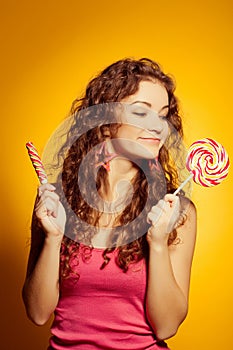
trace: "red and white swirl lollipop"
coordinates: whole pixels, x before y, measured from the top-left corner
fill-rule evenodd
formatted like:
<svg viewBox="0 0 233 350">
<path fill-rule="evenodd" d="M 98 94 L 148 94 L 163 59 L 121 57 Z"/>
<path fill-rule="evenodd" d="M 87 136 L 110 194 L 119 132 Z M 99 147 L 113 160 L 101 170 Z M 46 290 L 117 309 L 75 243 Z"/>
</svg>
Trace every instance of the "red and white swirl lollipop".
<svg viewBox="0 0 233 350">
<path fill-rule="evenodd" d="M 32 142 L 28 142 L 26 145 L 32 164 L 33 165 L 38 177 L 41 184 L 44 184 L 48 182 L 46 173 L 42 162 L 35 147 Z"/>
<path fill-rule="evenodd" d="M 207 187 L 214 186 L 220 183 L 225 179 L 228 174 L 229 168 L 229 158 L 227 153 L 223 146 L 215 140 L 209 138 L 205 138 L 195 142 L 190 146 L 187 157 L 186 161 L 186 165 L 187 169 L 191 172 L 190 176 L 184 181 L 174 193 L 176 195 L 191 178 L 195 181 L 194 182 L 202 186 Z"/>
</svg>

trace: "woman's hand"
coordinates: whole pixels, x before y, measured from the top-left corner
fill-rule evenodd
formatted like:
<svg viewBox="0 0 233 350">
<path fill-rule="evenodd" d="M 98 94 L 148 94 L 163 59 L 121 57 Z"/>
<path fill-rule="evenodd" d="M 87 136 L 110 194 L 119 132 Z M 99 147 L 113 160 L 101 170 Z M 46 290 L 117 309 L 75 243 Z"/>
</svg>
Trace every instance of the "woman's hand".
<svg viewBox="0 0 233 350">
<path fill-rule="evenodd" d="M 64 208 L 59 200 L 59 196 L 55 192 L 56 188 L 52 185 L 47 183 L 48 184 L 41 185 L 38 189 L 38 200 L 35 207 L 35 212 L 36 216 L 40 222 L 41 225 L 44 230 L 47 237 L 51 237 L 62 238 L 64 234 L 65 227 L 66 221 L 66 214 Z"/>
<path fill-rule="evenodd" d="M 153 243 L 158 243 L 167 244 L 169 233 L 173 230 L 178 219 L 180 214 L 180 202 L 179 197 L 172 194 L 166 194 L 163 200 L 160 200 L 157 205 L 153 206 L 148 214 L 147 219 L 148 223 L 151 223 L 151 227 L 148 231 L 147 238 L 149 244 L 155 242 Z"/>
</svg>

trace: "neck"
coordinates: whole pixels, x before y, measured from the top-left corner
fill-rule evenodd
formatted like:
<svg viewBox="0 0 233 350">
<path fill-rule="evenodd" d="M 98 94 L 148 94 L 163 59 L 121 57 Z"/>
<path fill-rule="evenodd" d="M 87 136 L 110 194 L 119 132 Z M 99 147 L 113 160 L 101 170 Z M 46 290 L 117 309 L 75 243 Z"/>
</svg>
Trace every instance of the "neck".
<svg viewBox="0 0 233 350">
<path fill-rule="evenodd" d="M 110 161 L 110 169 L 108 172 L 108 182 L 104 184 L 100 192 L 103 198 L 110 201 L 116 199 L 119 195 L 119 193 L 123 195 L 126 194 L 127 187 L 126 182 L 129 184 L 137 172 L 137 170 L 134 165 L 130 160 L 126 158 L 122 155 L 116 155 Z M 117 154 L 110 140 L 105 143 L 106 151 L 110 154 Z M 119 182 L 125 179 L 124 184 Z M 117 186 L 117 191 L 115 190 Z"/>
<path fill-rule="evenodd" d="M 111 201 L 112 200 L 114 200 L 120 195 L 124 196 L 125 192 L 136 173 L 137 173 L 137 169 L 135 167 L 132 162 L 125 158 L 120 156 L 117 156 L 117 157 L 111 160 L 110 163 L 110 170 L 108 173 L 108 183 L 104 187 L 101 192 L 103 199 Z M 128 186 L 127 185 L 128 182 Z"/>
</svg>

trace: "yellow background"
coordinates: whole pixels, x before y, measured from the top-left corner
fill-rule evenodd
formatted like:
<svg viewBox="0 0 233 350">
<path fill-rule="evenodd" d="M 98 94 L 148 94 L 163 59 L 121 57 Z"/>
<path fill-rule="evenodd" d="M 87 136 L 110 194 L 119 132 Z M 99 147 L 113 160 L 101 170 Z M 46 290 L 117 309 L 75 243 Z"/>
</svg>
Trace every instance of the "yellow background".
<svg viewBox="0 0 233 350">
<path fill-rule="evenodd" d="M 233 40 L 232 0 L 213 1 L 159 1 L 153 0 L 136 1 L 118 0 L 114 2 L 105 0 L 96 2 L 72 0 L 64 1 L 55 0 L 27 1 L 1 1 L 1 18 L 0 22 L 1 44 L 1 165 L 1 257 L 1 348 L 9 350 L 46 350 L 49 332 L 49 324 L 41 328 L 35 327 L 26 317 L 20 295 L 26 268 L 30 219 L 35 193 L 38 182 L 26 152 L 25 143 L 32 140 L 41 153 L 49 136 L 66 115 L 74 98 L 82 93 L 88 81 L 98 72 L 110 63 L 127 56 L 139 58 L 146 56 L 158 61 L 165 71 L 174 74 L 177 84 L 177 94 L 181 100 L 187 144 L 203 137 L 211 137 L 224 144 L 232 160 L 232 123 Z M 192 274 L 189 315 L 175 337 L 167 342 L 173 350 L 206 350 L 229 349 L 233 347 L 232 332 L 232 257 L 233 236 L 232 217 L 232 171 L 221 185 L 214 188 L 204 188 L 194 185 L 193 197 L 198 210 L 198 236 Z"/>
</svg>

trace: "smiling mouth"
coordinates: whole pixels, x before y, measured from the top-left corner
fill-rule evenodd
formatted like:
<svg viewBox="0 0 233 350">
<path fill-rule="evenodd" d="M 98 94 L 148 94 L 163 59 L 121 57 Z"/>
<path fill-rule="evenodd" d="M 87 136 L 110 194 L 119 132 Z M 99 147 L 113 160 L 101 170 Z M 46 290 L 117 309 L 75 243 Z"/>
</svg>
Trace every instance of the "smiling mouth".
<svg viewBox="0 0 233 350">
<path fill-rule="evenodd" d="M 159 143 L 161 140 L 158 138 L 145 138 L 139 137 L 138 139 L 146 142 Z"/>
</svg>

